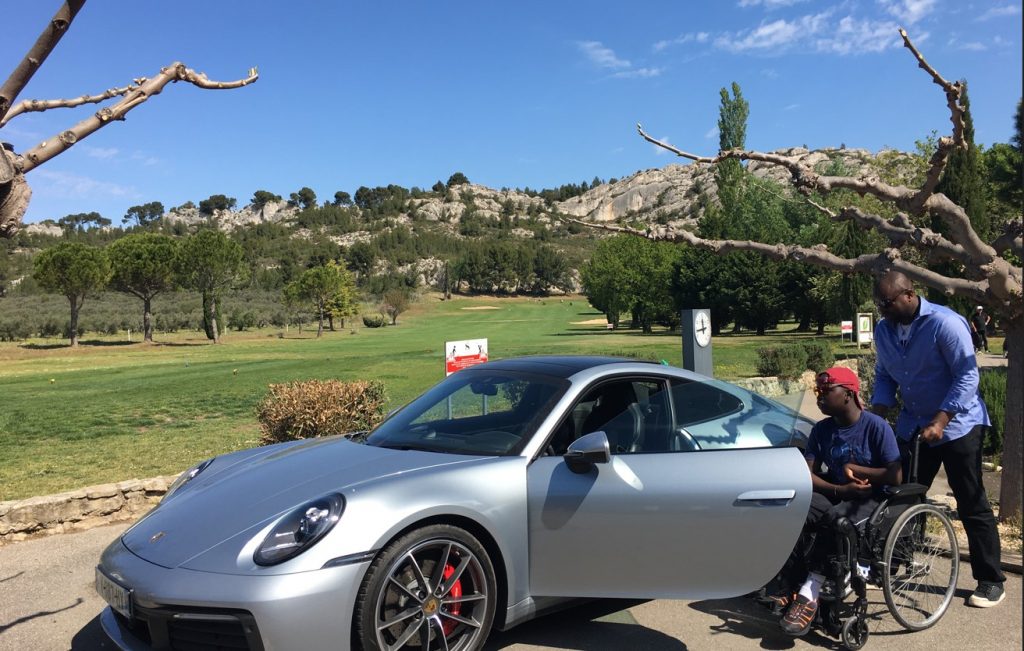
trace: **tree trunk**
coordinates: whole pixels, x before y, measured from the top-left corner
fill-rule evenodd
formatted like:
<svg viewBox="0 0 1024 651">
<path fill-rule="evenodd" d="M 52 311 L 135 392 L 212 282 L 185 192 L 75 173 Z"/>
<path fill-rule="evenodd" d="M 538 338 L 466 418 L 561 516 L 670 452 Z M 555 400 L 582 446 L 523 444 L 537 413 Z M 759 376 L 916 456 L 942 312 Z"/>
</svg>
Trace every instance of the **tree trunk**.
<svg viewBox="0 0 1024 651">
<path fill-rule="evenodd" d="M 323 308 L 319 308 L 318 313 L 319 317 L 318 322 L 317 338 L 321 338 L 324 327 L 324 312 Z"/>
<path fill-rule="evenodd" d="M 1004 521 L 1015 516 L 1020 517 L 1022 509 L 1022 417 L 1024 410 L 1024 343 L 1024 317 L 1018 317 L 1006 323 L 1006 337 L 1005 342 L 1009 342 L 1005 415 L 1005 428 L 1003 433 L 1002 474 L 1000 488 L 1000 497 L 999 520 Z"/>
<path fill-rule="evenodd" d="M 217 300 L 215 296 L 211 294 L 209 302 L 210 306 L 210 322 L 211 332 L 214 343 L 220 343 L 220 334 L 219 325 L 217 321 Z"/>
<path fill-rule="evenodd" d="M 334 318 L 333 314 L 329 313 L 327 315 L 328 323 L 328 327 L 330 331 L 335 332 L 335 325 Z M 341 327 L 344 327 L 343 322 Z"/>
<path fill-rule="evenodd" d="M 69 334 L 70 342 L 71 347 L 78 347 L 78 322 L 79 312 L 82 302 L 80 301 L 78 296 L 70 295 L 68 297 L 70 304 L 71 310 Z M 81 298 L 84 302 L 84 297 Z"/>
<path fill-rule="evenodd" d="M 152 322 L 151 303 L 152 297 L 147 296 L 143 298 L 144 306 L 143 324 L 144 328 L 144 342 L 153 343 L 152 326 Z"/>
</svg>

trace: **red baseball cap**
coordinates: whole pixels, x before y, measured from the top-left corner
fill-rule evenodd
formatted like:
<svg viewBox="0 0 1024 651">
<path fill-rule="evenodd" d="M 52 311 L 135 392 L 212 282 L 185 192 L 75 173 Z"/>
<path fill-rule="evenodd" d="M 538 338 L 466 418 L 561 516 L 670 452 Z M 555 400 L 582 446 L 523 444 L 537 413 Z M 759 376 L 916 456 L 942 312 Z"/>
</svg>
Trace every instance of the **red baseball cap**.
<svg viewBox="0 0 1024 651">
<path fill-rule="evenodd" d="M 856 373 L 850 369 L 836 366 L 828 369 L 819 373 L 816 377 L 816 383 L 819 388 L 830 388 L 836 386 L 841 386 L 850 390 L 853 392 L 855 402 L 859 408 L 863 408 L 860 399 L 860 382 Z"/>
</svg>

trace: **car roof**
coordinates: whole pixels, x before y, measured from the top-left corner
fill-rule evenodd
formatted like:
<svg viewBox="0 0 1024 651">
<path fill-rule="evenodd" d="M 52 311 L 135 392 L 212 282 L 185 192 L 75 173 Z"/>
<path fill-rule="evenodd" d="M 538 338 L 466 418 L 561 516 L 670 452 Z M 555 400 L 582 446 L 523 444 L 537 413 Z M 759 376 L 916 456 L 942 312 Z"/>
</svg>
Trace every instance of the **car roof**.
<svg viewBox="0 0 1024 651">
<path fill-rule="evenodd" d="M 654 362 L 629 358 L 604 356 L 525 356 L 493 361 L 472 368 L 473 370 L 502 371 L 514 371 L 534 373 L 562 378 L 569 378 L 582 371 L 605 365 L 618 364 L 649 364 L 653 366 L 661 366 Z"/>
</svg>

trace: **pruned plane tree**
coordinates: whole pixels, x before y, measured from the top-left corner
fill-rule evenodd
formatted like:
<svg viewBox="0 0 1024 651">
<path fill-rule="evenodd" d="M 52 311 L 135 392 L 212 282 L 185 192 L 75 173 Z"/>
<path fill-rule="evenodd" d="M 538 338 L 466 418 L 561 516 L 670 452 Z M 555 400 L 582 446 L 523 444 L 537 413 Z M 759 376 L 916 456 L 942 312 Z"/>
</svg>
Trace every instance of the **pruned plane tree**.
<svg viewBox="0 0 1024 651">
<path fill-rule="evenodd" d="M 161 92 L 171 82 L 185 82 L 204 89 L 234 89 L 253 83 L 258 79 L 257 68 L 251 68 L 245 78 L 224 82 L 211 80 L 203 73 L 197 72 L 179 61 L 162 68 L 151 78 L 139 77 L 128 84 L 91 95 L 84 95 L 70 99 L 26 100 L 15 103 L 18 97 L 69 28 L 86 0 L 66 0 L 48 23 L 32 47 L 0 88 L 0 141 L 3 127 L 11 120 L 26 113 L 100 103 L 110 100 L 117 100 L 99 109 L 91 116 L 23 152 L 17 152 L 6 142 L 0 150 L 0 236 L 11 238 L 20 227 L 31 198 L 31 189 L 25 178 L 27 173 L 68 149 L 105 126 L 124 119 L 127 113 Z"/>
</svg>

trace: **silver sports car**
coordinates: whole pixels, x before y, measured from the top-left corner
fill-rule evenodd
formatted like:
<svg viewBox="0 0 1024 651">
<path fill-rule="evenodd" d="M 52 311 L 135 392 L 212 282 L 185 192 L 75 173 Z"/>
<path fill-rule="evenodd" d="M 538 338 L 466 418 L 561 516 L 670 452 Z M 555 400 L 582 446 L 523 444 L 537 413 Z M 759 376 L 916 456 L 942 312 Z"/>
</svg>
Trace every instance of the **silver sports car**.
<svg viewBox="0 0 1024 651">
<path fill-rule="evenodd" d="M 764 584 L 779 570 L 797 539 L 810 503 L 811 479 L 799 447 L 812 424 L 785 407 L 740 388 L 665 365 L 599 357 L 532 357 L 491 362 L 457 372 L 390 416 L 373 431 L 350 436 L 292 442 L 232 453 L 203 462 L 181 475 L 160 504 L 106 549 L 96 570 L 96 588 L 109 604 L 100 618 L 107 634 L 121 649 L 231 649 L 309 651 L 320 649 L 480 649 L 493 626 L 504 630 L 573 598 L 717 598 L 744 594 Z"/>
</svg>

